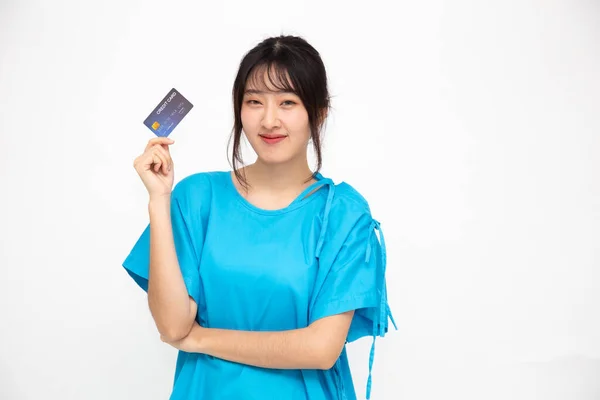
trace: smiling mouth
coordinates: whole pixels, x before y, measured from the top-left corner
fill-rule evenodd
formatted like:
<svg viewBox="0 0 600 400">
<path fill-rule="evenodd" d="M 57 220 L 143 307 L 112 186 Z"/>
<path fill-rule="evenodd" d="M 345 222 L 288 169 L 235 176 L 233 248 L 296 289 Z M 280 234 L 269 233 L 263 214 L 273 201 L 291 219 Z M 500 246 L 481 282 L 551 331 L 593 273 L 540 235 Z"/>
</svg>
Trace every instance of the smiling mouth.
<svg viewBox="0 0 600 400">
<path fill-rule="evenodd" d="M 282 135 L 259 135 L 263 141 L 269 144 L 274 144 L 279 142 L 286 138 L 288 136 Z"/>
</svg>

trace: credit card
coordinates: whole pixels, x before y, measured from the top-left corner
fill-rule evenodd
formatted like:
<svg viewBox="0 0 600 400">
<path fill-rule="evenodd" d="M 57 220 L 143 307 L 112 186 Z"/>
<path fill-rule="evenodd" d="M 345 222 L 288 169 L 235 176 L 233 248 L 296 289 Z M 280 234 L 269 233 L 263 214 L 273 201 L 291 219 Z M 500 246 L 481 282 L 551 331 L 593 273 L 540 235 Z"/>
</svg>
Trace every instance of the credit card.
<svg viewBox="0 0 600 400">
<path fill-rule="evenodd" d="M 167 137 L 189 112 L 194 106 L 173 87 L 145 120 L 144 123 L 154 134 L 160 137 Z"/>
</svg>

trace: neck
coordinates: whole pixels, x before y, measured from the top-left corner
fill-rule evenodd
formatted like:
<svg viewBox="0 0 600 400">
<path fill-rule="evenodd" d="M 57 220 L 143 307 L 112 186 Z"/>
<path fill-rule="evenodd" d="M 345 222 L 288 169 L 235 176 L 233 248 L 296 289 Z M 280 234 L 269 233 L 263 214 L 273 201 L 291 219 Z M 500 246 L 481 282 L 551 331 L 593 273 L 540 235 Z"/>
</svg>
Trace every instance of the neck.
<svg viewBox="0 0 600 400">
<path fill-rule="evenodd" d="M 310 185 L 310 181 L 306 183 L 307 179 L 311 178 L 312 173 L 305 158 L 298 160 L 291 160 L 287 163 L 279 164 L 265 164 L 259 159 L 253 164 L 245 168 L 247 180 L 253 188 L 264 188 L 276 191 L 288 190 L 293 187 Z"/>
</svg>

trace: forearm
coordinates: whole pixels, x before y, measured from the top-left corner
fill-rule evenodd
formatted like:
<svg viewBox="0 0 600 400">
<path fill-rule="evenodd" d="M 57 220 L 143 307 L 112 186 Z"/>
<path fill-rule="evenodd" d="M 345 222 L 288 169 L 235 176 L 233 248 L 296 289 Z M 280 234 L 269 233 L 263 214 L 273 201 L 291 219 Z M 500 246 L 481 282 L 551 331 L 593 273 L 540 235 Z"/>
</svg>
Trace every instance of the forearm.
<svg viewBox="0 0 600 400">
<path fill-rule="evenodd" d="M 180 269 L 175 248 L 171 220 L 171 200 L 169 196 L 157 198 L 151 198 L 148 205 L 150 224 L 150 262 L 148 292 L 148 304 L 157 327 L 161 335 L 173 339 L 177 339 L 183 337 L 189 333 L 194 319 L 191 315 L 193 310 Z"/>
<path fill-rule="evenodd" d="M 314 329 L 309 327 L 300 329 L 273 332 L 255 331 L 247 331 L 201 328 L 195 324 L 190 333 L 193 337 L 195 352 L 206 354 L 233 362 L 265 368 L 284 369 L 329 369 L 338 357 L 341 349 L 333 349 L 327 345 L 327 340 Z"/>
</svg>

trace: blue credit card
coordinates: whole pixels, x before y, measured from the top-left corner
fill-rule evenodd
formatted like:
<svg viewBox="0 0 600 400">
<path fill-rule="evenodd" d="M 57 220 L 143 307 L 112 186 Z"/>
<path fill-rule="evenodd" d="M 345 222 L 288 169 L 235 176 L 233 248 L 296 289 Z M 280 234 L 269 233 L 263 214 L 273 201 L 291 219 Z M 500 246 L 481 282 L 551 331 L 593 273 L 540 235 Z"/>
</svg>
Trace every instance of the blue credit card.
<svg viewBox="0 0 600 400">
<path fill-rule="evenodd" d="M 160 137 L 167 137 L 182 120 L 193 107 L 193 105 L 186 99 L 173 87 L 146 119 L 144 123 L 153 133 Z"/>
</svg>

